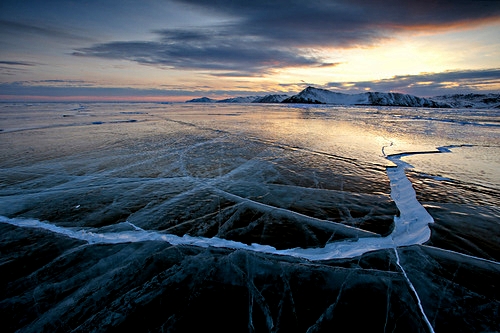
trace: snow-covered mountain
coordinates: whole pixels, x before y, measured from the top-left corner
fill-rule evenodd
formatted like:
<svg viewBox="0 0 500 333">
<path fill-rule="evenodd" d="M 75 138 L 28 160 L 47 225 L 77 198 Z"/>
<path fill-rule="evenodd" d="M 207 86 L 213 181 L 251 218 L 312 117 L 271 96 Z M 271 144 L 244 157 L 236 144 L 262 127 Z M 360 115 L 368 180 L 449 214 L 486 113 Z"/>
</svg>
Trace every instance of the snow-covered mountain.
<svg viewBox="0 0 500 333">
<path fill-rule="evenodd" d="M 253 96 L 237 97 L 220 100 L 216 100 L 205 97 L 197 98 L 186 101 L 186 103 L 280 103 L 284 100 L 290 96 L 283 94 L 270 94 L 263 96 Z"/>
<path fill-rule="evenodd" d="M 407 94 L 393 93 L 367 92 L 369 93 L 365 93 L 368 97 L 369 101 L 368 105 L 393 106 L 423 107 L 438 108 L 447 108 L 450 106 L 445 103 L 440 103 L 429 99 Z"/>
<path fill-rule="evenodd" d="M 459 94 L 438 96 L 430 98 L 424 98 L 408 94 L 375 92 L 370 92 L 355 94 L 345 94 L 309 86 L 298 94 L 291 96 L 283 94 L 271 94 L 263 96 L 253 96 L 237 97 L 220 100 L 215 100 L 205 97 L 193 99 L 185 102 L 190 103 L 293 103 L 316 104 L 355 105 L 392 106 L 415 107 L 444 108 L 470 108 L 487 109 L 500 108 L 500 94 Z"/>
<path fill-rule="evenodd" d="M 283 94 L 271 94 L 261 97 L 259 97 L 252 102 L 253 103 L 280 103 L 284 100 L 290 96 Z"/>
<path fill-rule="evenodd" d="M 298 94 L 284 100 L 283 103 L 296 103 L 319 104 L 332 104 L 347 105 L 364 104 L 368 104 L 368 100 L 367 96 L 359 94 L 355 95 L 350 95 L 312 87 L 309 86 Z"/>
<path fill-rule="evenodd" d="M 260 96 L 246 96 L 244 97 L 237 97 L 220 100 L 216 101 L 216 103 L 251 103 L 258 98 L 260 98 Z"/>
<path fill-rule="evenodd" d="M 450 105 L 450 107 L 457 108 L 462 108 L 495 109 L 500 109 L 500 94 L 474 94 L 460 94 L 444 95 L 440 96 L 432 97 L 433 100 Z"/>
<path fill-rule="evenodd" d="M 283 103 L 299 103 L 322 104 L 351 105 L 366 105 L 389 106 L 400 106 L 423 107 L 448 107 L 450 106 L 444 103 L 439 103 L 428 99 L 406 94 L 394 93 L 390 93 L 370 92 L 358 94 L 345 94 L 312 87 L 308 87 L 298 94 L 284 100 Z"/>
<path fill-rule="evenodd" d="M 197 98 L 186 101 L 186 103 L 213 103 L 217 101 L 212 99 L 211 99 L 207 97 L 200 97 L 202 98 Z"/>
</svg>

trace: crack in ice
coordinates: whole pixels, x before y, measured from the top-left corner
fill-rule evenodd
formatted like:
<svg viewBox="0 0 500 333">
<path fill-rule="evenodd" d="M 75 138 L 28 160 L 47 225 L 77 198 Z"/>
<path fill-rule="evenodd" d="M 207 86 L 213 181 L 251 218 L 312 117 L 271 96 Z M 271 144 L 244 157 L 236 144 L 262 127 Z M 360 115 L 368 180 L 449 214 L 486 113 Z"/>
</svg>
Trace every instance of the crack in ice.
<svg viewBox="0 0 500 333">
<path fill-rule="evenodd" d="M 399 255 L 397 249 L 394 249 L 394 250 L 396 257 L 396 263 L 401 270 L 403 275 L 405 278 L 409 286 L 417 300 L 417 304 L 424 320 L 429 329 L 430 333 L 434 333 L 434 330 L 431 324 L 426 315 L 417 292 L 412 283 L 408 277 L 402 265 L 401 266 Z"/>
<path fill-rule="evenodd" d="M 405 170 L 413 167 L 402 160 L 403 157 L 416 154 L 437 153 L 448 153 L 454 146 L 438 147 L 437 151 L 405 153 L 385 155 L 385 145 L 381 151 L 387 159 L 396 165 L 386 169 L 390 183 L 391 191 L 390 195 L 398 208 L 400 215 L 394 217 L 395 226 L 393 232 L 385 237 L 369 237 L 329 243 L 323 248 L 294 248 L 282 250 L 278 250 L 271 246 L 258 244 L 249 245 L 216 237 L 208 238 L 185 235 L 181 237 L 175 235 L 145 230 L 127 221 L 133 230 L 127 231 L 104 233 L 99 233 L 81 229 L 65 228 L 48 223 L 33 219 L 9 218 L 0 215 L 0 222 L 22 227 L 39 228 L 88 242 L 89 244 L 98 243 L 111 243 L 111 244 L 154 240 L 167 242 L 173 245 L 191 245 L 203 247 L 222 247 L 298 257 L 310 260 L 318 260 L 346 258 L 350 258 L 361 255 L 367 252 L 380 249 L 394 249 L 397 261 L 396 262 L 414 295 L 423 318 L 430 332 L 434 330 L 425 313 L 418 294 L 400 262 L 398 247 L 425 243 L 430 237 L 430 232 L 429 224 L 434 222 L 433 218 L 417 200 L 415 191 L 410 181 L 406 176 Z M 267 205 L 218 189 L 215 185 L 223 176 L 210 181 L 197 180 L 201 187 L 211 188 L 224 197 L 234 200 L 239 204 L 244 203 L 260 210 L 277 212 L 305 217 L 282 208 Z M 273 327 L 273 323 L 267 322 L 268 326 Z"/>
<path fill-rule="evenodd" d="M 394 217 L 395 227 L 392 233 L 385 237 L 366 237 L 328 243 L 324 248 L 295 248 L 278 250 L 271 246 L 258 244 L 247 244 L 215 237 L 211 238 L 197 237 L 186 235 L 182 237 L 157 231 L 135 228 L 131 231 L 126 231 L 106 233 L 101 233 L 80 229 L 65 228 L 33 219 L 28 219 L 0 217 L 0 222 L 7 223 L 23 227 L 41 228 L 91 243 L 114 243 L 135 242 L 151 240 L 165 241 L 175 245 L 193 245 L 205 247 L 222 247 L 298 257 L 310 260 L 320 260 L 342 258 L 350 258 L 361 255 L 370 251 L 424 243 L 429 239 L 430 235 L 429 223 L 433 223 L 433 219 L 417 200 L 416 195 L 411 183 L 406 176 L 405 169 L 411 166 L 400 159 L 409 153 L 385 156 L 397 166 L 387 168 L 387 174 L 389 178 L 391 187 L 391 196 L 400 212 L 400 216 Z M 240 202 L 251 203 L 257 208 L 290 214 L 288 210 L 269 206 L 236 196 L 225 191 L 219 190 L 219 194 L 230 197 Z M 204 187 L 215 189 L 213 182 L 201 183 Z M 344 229 L 350 229 L 346 225 Z M 292 215 L 300 215 L 296 213 Z"/>
</svg>

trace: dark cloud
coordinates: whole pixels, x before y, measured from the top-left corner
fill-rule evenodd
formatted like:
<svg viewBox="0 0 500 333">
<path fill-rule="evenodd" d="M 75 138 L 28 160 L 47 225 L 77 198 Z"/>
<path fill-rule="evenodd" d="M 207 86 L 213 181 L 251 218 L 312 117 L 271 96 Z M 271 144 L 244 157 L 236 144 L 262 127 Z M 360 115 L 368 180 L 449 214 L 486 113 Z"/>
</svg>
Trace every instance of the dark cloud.
<svg viewBox="0 0 500 333">
<path fill-rule="evenodd" d="M 273 1 L 259 0 L 250 2 L 245 0 L 220 0 L 216 1 L 192 0 L 176 0 L 180 2 L 202 8 L 207 11 L 224 13 L 238 19 L 234 29 L 235 33 L 254 34 L 286 45 L 313 46 L 319 44 L 333 46 L 348 46 L 371 43 L 383 38 L 387 38 L 394 30 L 407 29 L 420 29 L 426 27 L 443 28 L 456 25 L 473 24 L 487 20 L 498 19 L 500 15 L 500 2 L 461 0 L 437 0 L 411 1 L 389 0 L 279 0 Z"/>
<path fill-rule="evenodd" d="M 31 62 L 13 61 L 0 61 L 0 65 L 13 66 L 35 66 L 35 64 Z"/>
<path fill-rule="evenodd" d="M 225 27 L 213 27 L 204 29 L 200 28 L 191 30 L 163 30 L 155 31 L 159 38 L 155 41 L 114 42 L 99 44 L 86 48 L 76 50 L 73 54 L 77 56 L 88 56 L 112 59 L 124 59 L 148 65 L 156 65 L 175 68 L 222 71 L 234 76 L 260 74 L 273 71 L 272 69 L 296 66 L 321 66 L 334 64 L 326 64 L 311 56 L 302 55 L 289 48 L 279 46 L 275 47 L 266 40 L 258 36 L 246 35 L 236 35 L 231 32 L 231 28 Z"/>
<path fill-rule="evenodd" d="M 39 25 L 27 23 L 5 20 L 0 19 L 0 35 L 3 35 L 3 37 L 15 37 L 19 35 L 29 35 L 68 40 L 90 41 L 93 39 L 81 35 L 69 32 L 68 31 L 58 27 L 47 25 Z"/>
<path fill-rule="evenodd" d="M 16 81 L 8 83 L 5 83 L 5 87 L 80 87 L 78 88 L 85 87 L 96 87 L 96 84 L 92 82 L 81 80 L 74 80 L 52 79 L 47 79 L 45 80 L 34 80 Z"/>
<path fill-rule="evenodd" d="M 38 64 L 32 62 L 16 61 L 11 61 L 3 60 L 5 61 L 0 60 L 0 74 L 5 75 L 12 76 L 22 72 L 27 72 L 27 70 L 31 67 L 35 66 Z"/>
<path fill-rule="evenodd" d="M 128 60 L 144 64 L 186 69 L 207 70 L 215 75 L 240 76 L 254 75 L 271 72 L 276 68 L 299 66 L 327 66 L 336 64 L 326 64 L 310 52 L 315 48 L 326 47 L 352 47 L 358 45 L 371 45 L 381 40 L 389 38 L 397 31 L 406 29 L 443 28 L 459 25 L 474 24 L 494 19 L 500 19 L 500 2 L 455 0 L 411 1 L 387 0 L 277 0 L 273 1 L 221 0 L 214 1 L 194 0 L 174 0 L 185 5 L 192 6 L 210 16 L 227 17 L 226 24 L 202 28 L 156 30 L 157 41 L 117 41 L 95 45 L 75 50 L 74 55 Z"/>
<path fill-rule="evenodd" d="M 495 89 L 500 83 L 500 69 L 487 69 L 483 70 L 448 71 L 439 73 L 424 73 L 417 75 L 405 75 L 377 81 L 351 82 L 330 82 L 325 87 L 329 89 L 334 89 L 338 91 L 350 93 L 357 93 L 367 91 L 378 91 L 385 92 L 392 91 L 413 94 L 419 96 L 430 96 L 453 93 L 464 93 L 473 91 L 490 92 L 499 92 Z"/>
</svg>

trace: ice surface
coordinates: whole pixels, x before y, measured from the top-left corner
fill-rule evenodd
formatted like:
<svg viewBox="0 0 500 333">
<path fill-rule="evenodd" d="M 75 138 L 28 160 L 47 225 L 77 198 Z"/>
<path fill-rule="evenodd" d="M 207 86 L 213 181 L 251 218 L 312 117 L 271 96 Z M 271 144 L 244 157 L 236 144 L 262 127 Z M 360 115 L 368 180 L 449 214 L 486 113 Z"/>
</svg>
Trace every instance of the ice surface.
<svg viewBox="0 0 500 333">
<path fill-rule="evenodd" d="M 420 310 L 430 332 L 434 333 L 434 329 L 433 327 L 429 321 L 427 316 L 422 306 L 421 301 L 417 292 L 411 281 L 408 277 L 403 266 L 401 265 L 399 255 L 397 250 L 395 250 L 395 254 L 397 259 L 397 264 L 400 268 L 403 273 L 403 274 L 415 296 L 417 300 L 418 306 Z"/>
<path fill-rule="evenodd" d="M 319 260 L 347 258 L 358 256 L 370 251 L 425 243 L 430 238 L 430 230 L 427 225 L 434 222 L 432 218 L 425 209 L 416 199 L 415 192 L 405 173 L 408 164 L 401 161 L 401 156 L 397 155 L 388 156 L 390 161 L 396 164 L 395 168 L 388 168 L 388 175 L 391 185 L 391 195 L 401 214 L 395 218 L 395 226 L 392 233 L 385 237 L 375 237 L 357 229 L 310 217 L 281 208 L 271 206 L 234 195 L 218 190 L 217 193 L 227 197 L 238 203 L 243 202 L 250 208 L 265 213 L 272 213 L 278 218 L 293 218 L 298 217 L 302 223 L 312 224 L 324 229 L 333 228 L 332 233 L 344 233 L 354 239 L 326 244 L 323 248 L 304 249 L 300 248 L 277 250 L 273 247 L 256 244 L 248 245 L 215 237 L 211 238 L 185 236 L 181 237 L 173 235 L 147 231 L 134 225 L 134 232 L 124 231 L 116 233 L 96 233 L 83 230 L 70 230 L 35 220 L 11 219 L 0 216 L 0 222 L 12 224 L 18 226 L 40 228 L 48 230 L 91 243 L 112 243 L 134 242 L 162 240 L 175 245 L 190 245 L 224 247 L 249 250 L 274 254 L 289 255 L 311 260 Z M 358 239 L 361 235 L 366 238 Z"/>
<path fill-rule="evenodd" d="M 139 331 L 183 331 L 196 329 L 196 323 L 220 331 L 330 331 L 343 324 L 361 330 L 410 331 L 498 331 L 498 294 L 494 283 L 499 277 L 499 147 L 498 116 L 451 110 L 273 105 L 187 104 L 46 104 L 1 104 L 0 187 L 0 264 L 3 270 L 0 311 L 8 331 L 55 331 L 135 328 Z M 228 303 L 215 310 L 212 303 L 215 297 Z M 238 327 L 226 323 L 227 314 L 237 319 Z M 367 319 L 359 320 L 360 310 Z"/>
</svg>

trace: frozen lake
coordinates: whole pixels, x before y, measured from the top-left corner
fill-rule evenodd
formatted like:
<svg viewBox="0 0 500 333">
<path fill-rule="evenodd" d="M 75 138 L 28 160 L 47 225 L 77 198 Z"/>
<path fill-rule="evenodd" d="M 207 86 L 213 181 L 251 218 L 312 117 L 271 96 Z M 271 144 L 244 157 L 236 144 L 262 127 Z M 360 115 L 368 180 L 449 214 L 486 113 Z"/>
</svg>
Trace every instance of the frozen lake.
<svg viewBox="0 0 500 333">
<path fill-rule="evenodd" d="M 206 327 L 226 331 L 325 331 L 337 325 L 392 331 L 500 331 L 498 283 L 500 275 L 500 111 L 409 108 L 245 104 L 63 103 L 19 104 L 3 103 L 0 107 L 0 223 L 2 234 L 0 266 L 4 272 L 0 305 L 8 331 L 111 330 L 134 326 L 140 331 L 186 331 L 195 328 L 194 317 Z M 370 312 L 368 322 L 356 322 L 353 310 L 362 307 Z M 227 301 L 221 312 L 209 308 L 216 297 Z M 237 327 L 228 323 L 224 310 L 239 318 Z"/>
</svg>

